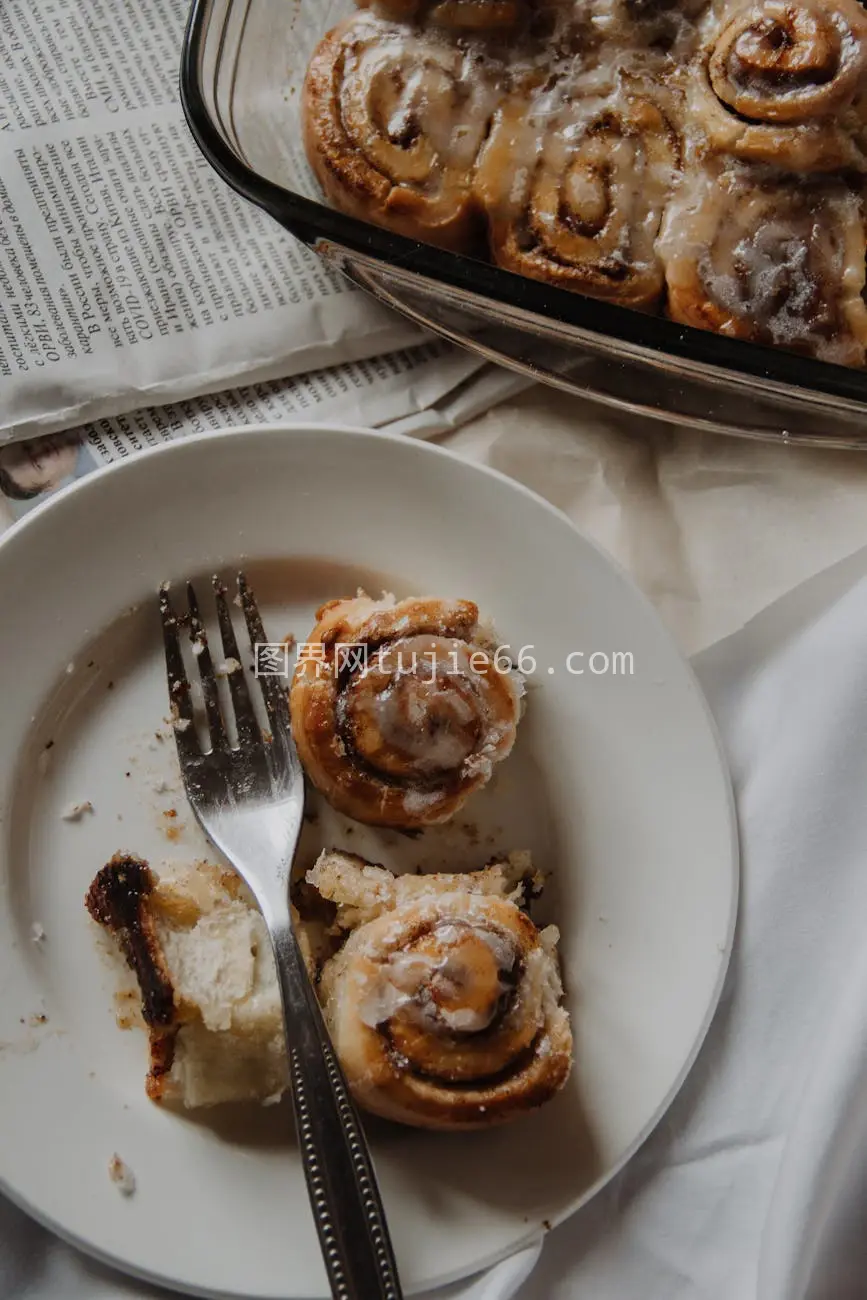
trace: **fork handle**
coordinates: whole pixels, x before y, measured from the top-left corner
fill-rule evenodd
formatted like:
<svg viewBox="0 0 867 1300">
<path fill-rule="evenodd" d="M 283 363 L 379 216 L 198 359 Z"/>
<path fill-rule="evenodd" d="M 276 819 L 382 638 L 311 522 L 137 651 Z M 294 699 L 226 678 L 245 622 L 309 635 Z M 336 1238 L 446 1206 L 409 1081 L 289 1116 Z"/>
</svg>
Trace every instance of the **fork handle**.
<svg viewBox="0 0 867 1300">
<path fill-rule="evenodd" d="M 398 1272 L 370 1154 L 353 1099 L 329 1036 L 289 918 L 271 930 L 283 1001 L 292 1096 L 304 1170 L 323 1257 L 334 1300 L 403 1300 Z"/>
</svg>

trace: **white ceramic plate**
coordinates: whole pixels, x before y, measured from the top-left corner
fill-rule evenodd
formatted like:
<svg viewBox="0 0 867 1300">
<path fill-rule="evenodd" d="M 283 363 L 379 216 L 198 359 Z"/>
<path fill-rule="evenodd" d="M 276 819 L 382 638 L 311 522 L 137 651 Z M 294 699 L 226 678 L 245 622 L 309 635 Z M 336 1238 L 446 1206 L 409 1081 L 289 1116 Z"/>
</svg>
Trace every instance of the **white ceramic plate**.
<svg viewBox="0 0 867 1300">
<path fill-rule="evenodd" d="M 396 865 L 478 867 L 495 851 L 529 847 L 552 877 L 543 907 L 558 923 L 578 1059 L 568 1090 L 541 1112 L 503 1130 L 454 1137 L 372 1125 L 374 1151 L 407 1293 L 465 1276 L 512 1251 L 573 1212 L 621 1166 L 661 1116 L 688 1070 L 715 1008 L 731 945 L 737 894 L 736 832 L 726 770 L 703 697 L 656 615 L 625 577 L 559 513 L 509 480 L 422 444 L 347 430 L 314 427 L 213 434 L 161 447 L 87 478 L 32 515 L 0 543 L 0 679 L 3 683 L 0 775 L 0 1180 L 13 1199 L 80 1246 L 136 1274 L 199 1293 L 261 1298 L 327 1296 L 287 1104 L 180 1118 L 144 1099 L 144 1037 L 116 1027 L 113 973 L 98 950 L 82 898 L 96 870 L 119 848 L 159 861 L 207 854 L 178 793 L 172 742 L 155 738 L 167 710 L 155 592 L 159 582 L 247 566 L 274 640 L 292 632 L 303 641 L 318 602 L 367 587 L 470 597 L 495 616 L 504 644 L 534 648 L 528 708 L 516 750 L 458 825 L 415 840 L 357 830 L 332 815 L 307 828 L 305 854 L 331 841 Z M 106 1173 L 113 1152 L 133 1169 L 138 1190 L 125 1199 Z M 87 799 L 94 807 L 77 822 L 62 820 L 66 806 Z"/>
</svg>

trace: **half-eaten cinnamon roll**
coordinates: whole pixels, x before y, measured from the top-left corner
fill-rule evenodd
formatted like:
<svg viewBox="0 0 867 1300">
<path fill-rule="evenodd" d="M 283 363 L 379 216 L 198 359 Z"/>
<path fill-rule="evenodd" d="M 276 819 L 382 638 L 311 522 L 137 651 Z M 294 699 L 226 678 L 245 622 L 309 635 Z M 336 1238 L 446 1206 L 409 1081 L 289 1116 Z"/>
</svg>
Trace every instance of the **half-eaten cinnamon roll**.
<svg viewBox="0 0 867 1300">
<path fill-rule="evenodd" d="M 147 1032 L 150 1059 L 145 1088 L 151 1100 L 198 1108 L 239 1101 L 264 1101 L 278 1098 L 289 1084 L 280 994 L 268 932 L 248 889 L 234 872 L 205 864 L 168 864 L 156 870 L 134 855 L 119 853 L 96 874 L 84 901 L 91 918 L 102 928 L 127 970 L 119 979 L 118 1000 L 123 1007 L 122 1026 L 138 1026 Z M 296 929 L 311 977 L 316 969 L 314 927 L 299 924 L 295 913 Z"/>
</svg>

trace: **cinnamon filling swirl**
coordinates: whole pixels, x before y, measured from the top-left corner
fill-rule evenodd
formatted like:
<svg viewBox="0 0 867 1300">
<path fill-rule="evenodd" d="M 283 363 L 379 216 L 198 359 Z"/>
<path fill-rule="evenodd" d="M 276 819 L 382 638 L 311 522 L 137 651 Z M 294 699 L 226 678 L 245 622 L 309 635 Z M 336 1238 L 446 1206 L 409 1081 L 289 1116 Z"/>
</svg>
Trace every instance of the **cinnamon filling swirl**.
<svg viewBox="0 0 867 1300">
<path fill-rule="evenodd" d="M 475 163 L 499 92 L 476 55 L 419 33 L 409 34 L 365 16 L 335 28 L 318 47 L 305 80 L 304 125 L 308 157 L 326 194 L 339 208 L 406 235 L 458 251 L 471 249 L 479 233 L 479 217 L 469 191 Z"/>
<path fill-rule="evenodd" d="M 84 903 L 92 919 L 114 936 L 129 967 L 135 974 L 141 994 L 142 1017 L 149 1031 L 150 1063 L 146 1084 L 147 1095 L 154 1099 L 162 1095 L 165 1080 L 173 1066 L 178 1028 L 174 988 L 156 931 L 153 915 L 148 904 L 157 884 L 148 863 L 135 856 L 118 853 L 100 870 L 88 889 Z"/>
<path fill-rule="evenodd" d="M 533 126 L 522 103 L 512 103 L 501 109 L 480 165 L 477 185 L 489 219 L 491 249 L 497 262 L 510 270 L 594 296 L 636 307 L 651 308 L 661 297 L 665 277 L 654 247 L 668 196 L 680 159 L 678 137 L 662 107 L 625 82 L 605 100 L 575 101 L 562 109 L 557 130 L 545 131 L 536 148 L 531 145 Z M 508 161 L 516 156 L 532 155 L 533 161 L 519 173 L 521 182 L 513 181 Z"/>
<path fill-rule="evenodd" d="M 703 127 L 712 148 L 741 158 L 762 161 L 795 170 L 821 171 L 865 166 L 862 114 L 856 102 L 862 94 L 867 74 L 867 16 L 857 0 L 836 0 L 832 6 L 817 0 L 757 0 L 725 21 L 702 57 L 694 85 L 693 102 L 699 127 Z"/>
<path fill-rule="evenodd" d="M 301 760 L 312 782 L 336 808 L 361 821 L 409 829 L 448 820 L 472 792 L 486 783 L 495 765 L 511 751 L 520 710 L 520 686 L 508 667 L 499 663 L 478 630 L 478 609 L 470 602 L 372 600 L 360 597 L 323 607 L 308 643 L 322 646 L 322 661 L 298 663 L 291 692 L 293 731 Z"/>
<path fill-rule="evenodd" d="M 866 365 L 861 339 L 862 210 L 867 192 L 867 7 L 850 0 L 373 0 L 391 22 L 362 15 L 343 29 L 341 59 L 318 51 L 311 74 L 308 148 L 327 195 L 342 210 L 444 247 L 483 256 L 510 272 L 556 287 L 639 310 L 665 312 L 679 321 L 850 366 Z M 730 254 L 724 254 L 708 209 L 729 202 L 735 173 L 738 215 L 733 218 Z M 696 197 L 711 172 L 724 175 L 720 196 Z M 342 106 L 335 122 L 316 102 L 328 98 Z M 699 230 L 713 241 L 699 246 Z"/>
<path fill-rule="evenodd" d="M 342 861 L 338 872 L 325 854 L 307 879 L 331 901 L 355 900 L 365 881 L 384 900 L 373 908 L 373 915 L 351 931 L 343 947 L 323 968 L 320 986 L 328 1026 L 356 1097 L 366 1109 L 406 1124 L 434 1128 L 469 1128 L 502 1122 L 546 1102 L 563 1087 L 571 1068 L 572 1039 L 568 1016 L 561 1006 L 562 990 L 556 957 L 556 930 L 540 931 L 512 899 L 487 892 L 494 882 L 476 883 L 485 873 L 413 879 L 413 893 L 389 899 L 385 871 Z"/>
<path fill-rule="evenodd" d="M 859 5 L 822 6 L 809 0 L 766 0 L 734 18 L 718 37 L 709 65 L 710 81 L 719 100 L 747 119 L 758 121 L 794 122 L 827 116 L 853 99 L 865 72 L 865 21 Z"/>
<path fill-rule="evenodd" d="M 797 189 L 766 177 L 759 186 L 753 177 L 736 170 L 702 177 L 672 213 L 666 239 L 669 310 L 674 319 L 734 337 L 776 346 L 844 364 L 863 365 L 867 340 L 867 309 L 862 296 L 865 284 L 865 221 L 858 198 L 839 183 L 815 181 Z"/>
</svg>

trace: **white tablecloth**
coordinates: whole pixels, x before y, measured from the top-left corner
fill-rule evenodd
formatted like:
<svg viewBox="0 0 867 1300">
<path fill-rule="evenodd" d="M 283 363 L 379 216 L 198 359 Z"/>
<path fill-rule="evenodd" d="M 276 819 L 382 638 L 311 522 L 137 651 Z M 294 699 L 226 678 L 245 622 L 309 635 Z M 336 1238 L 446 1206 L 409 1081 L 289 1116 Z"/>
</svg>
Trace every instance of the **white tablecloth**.
<svg viewBox="0 0 867 1300">
<path fill-rule="evenodd" d="M 867 944 L 867 810 L 867 556 L 863 552 L 786 596 L 741 631 L 698 657 L 696 666 L 720 726 L 732 768 L 742 835 L 743 893 L 736 946 L 721 1006 L 698 1063 L 661 1126 L 619 1178 L 573 1221 L 550 1235 L 532 1279 L 516 1293 L 521 1300 L 862 1300 L 867 1294 Z"/>
<path fill-rule="evenodd" d="M 730 754 L 743 839 L 743 898 L 738 941 L 722 1005 L 699 1061 L 662 1125 L 617 1180 L 582 1213 L 548 1237 L 539 1260 L 532 1250 L 467 1286 L 451 1289 L 447 1300 L 855 1300 L 867 1296 L 863 1243 L 867 1237 L 867 953 L 867 812 L 867 557 L 859 552 L 774 603 L 743 629 L 700 655 L 696 664 Z M 487 460 L 545 493 L 628 564 L 690 650 L 709 643 L 798 580 L 867 540 L 867 459 L 792 452 L 730 442 L 673 443 L 689 435 L 573 427 L 574 407 L 536 428 L 523 417 L 489 415 L 451 440 L 468 457 Z M 89 1262 L 0 1201 L 0 1297 L 9 1300 L 135 1300 L 159 1294 Z"/>
</svg>

